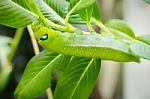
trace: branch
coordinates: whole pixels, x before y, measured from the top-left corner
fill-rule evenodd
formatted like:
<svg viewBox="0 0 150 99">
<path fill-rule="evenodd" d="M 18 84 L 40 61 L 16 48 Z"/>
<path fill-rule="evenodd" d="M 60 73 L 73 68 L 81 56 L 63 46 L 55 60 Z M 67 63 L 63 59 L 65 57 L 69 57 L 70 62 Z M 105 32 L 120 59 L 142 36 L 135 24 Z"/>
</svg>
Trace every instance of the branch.
<svg viewBox="0 0 150 99">
<path fill-rule="evenodd" d="M 29 32 L 29 33 L 32 43 L 34 51 L 34 52 L 36 55 L 39 54 L 40 51 L 39 50 L 38 44 L 35 38 L 34 34 L 30 25 L 28 25 L 27 28 Z"/>
<path fill-rule="evenodd" d="M 52 92 L 50 88 L 50 86 L 47 90 L 47 93 L 48 99 L 53 99 L 52 95 L 53 97 Z"/>
</svg>

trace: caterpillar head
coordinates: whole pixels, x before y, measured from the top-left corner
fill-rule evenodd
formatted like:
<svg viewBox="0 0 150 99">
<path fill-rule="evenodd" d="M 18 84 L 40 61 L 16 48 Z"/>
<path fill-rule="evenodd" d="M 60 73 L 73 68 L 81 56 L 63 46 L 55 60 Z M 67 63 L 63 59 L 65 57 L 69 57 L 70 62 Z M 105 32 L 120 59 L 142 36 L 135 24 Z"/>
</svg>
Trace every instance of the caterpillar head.
<svg viewBox="0 0 150 99">
<path fill-rule="evenodd" d="M 38 41 L 38 43 L 45 46 L 46 45 L 51 42 L 57 37 L 57 33 L 55 32 L 54 31 L 54 30 L 48 27 L 47 27 L 40 25 L 35 25 L 37 26 L 33 26 L 32 28 L 35 36 Z"/>
</svg>

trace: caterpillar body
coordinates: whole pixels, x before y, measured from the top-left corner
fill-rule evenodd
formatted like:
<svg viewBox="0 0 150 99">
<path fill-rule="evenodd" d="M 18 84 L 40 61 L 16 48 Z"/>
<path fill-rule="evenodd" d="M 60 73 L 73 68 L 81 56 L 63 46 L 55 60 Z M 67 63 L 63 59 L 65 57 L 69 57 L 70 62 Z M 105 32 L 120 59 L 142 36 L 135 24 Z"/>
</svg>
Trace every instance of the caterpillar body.
<svg viewBox="0 0 150 99">
<path fill-rule="evenodd" d="M 54 52 L 55 52 L 63 54 L 76 56 L 83 57 L 99 58 L 105 60 L 110 60 L 122 62 L 128 62 L 132 61 L 139 62 L 139 57 L 138 57 L 134 55 L 129 52 L 129 45 L 123 42 L 119 41 L 107 36 L 102 36 L 98 34 L 94 33 L 90 34 L 78 33 L 63 33 L 59 31 L 54 31 L 53 29 L 40 25 L 36 26 L 34 26 L 33 30 L 37 39 L 39 44 L 44 47 Z"/>
</svg>

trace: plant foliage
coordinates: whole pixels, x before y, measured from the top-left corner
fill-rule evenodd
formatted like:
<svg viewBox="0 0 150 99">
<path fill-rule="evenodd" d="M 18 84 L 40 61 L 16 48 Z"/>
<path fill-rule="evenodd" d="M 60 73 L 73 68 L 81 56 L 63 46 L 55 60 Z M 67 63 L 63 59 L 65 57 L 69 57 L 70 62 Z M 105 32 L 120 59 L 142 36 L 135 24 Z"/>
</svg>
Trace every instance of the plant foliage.
<svg viewBox="0 0 150 99">
<path fill-rule="evenodd" d="M 134 61 L 139 62 L 139 58 L 144 58 L 150 60 L 150 36 L 136 36 L 131 28 L 124 21 L 116 19 L 111 20 L 107 21 L 105 25 L 102 23 L 100 13 L 98 2 L 95 0 L 0 0 L 0 24 L 16 28 L 24 27 L 28 25 L 33 25 L 33 29 L 38 29 L 38 25 L 42 25 L 48 27 L 54 31 L 54 33 L 58 32 L 62 33 L 75 34 L 79 37 L 79 41 L 82 34 L 88 34 L 87 38 L 79 47 L 83 45 L 89 48 L 90 40 L 98 40 L 92 36 L 94 31 L 92 24 L 99 26 L 101 29 L 101 34 L 96 34 L 96 36 L 100 36 L 103 39 L 100 45 L 104 45 L 101 47 L 102 53 L 95 53 L 98 55 L 103 55 L 102 59 L 108 59 L 113 60 L 122 61 L 125 57 L 127 61 Z M 40 95 L 45 92 L 48 87 L 51 86 L 51 75 L 54 70 L 58 71 L 59 78 L 54 93 L 54 99 L 60 99 L 60 97 L 63 99 L 87 99 L 91 93 L 95 84 L 96 80 L 100 70 L 101 59 L 85 57 L 77 57 L 77 55 L 72 56 L 68 55 L 64 55 L 47 49 L 43 51 L 38 55 L 33 57 L 28 63 L 23 75 L 15 91 L 16 98 L 21 99 L 32 99 Z M 83 24 L 87 25 L 90 32 L 86 32 L 71 25 L 74 24 Z M 37 37 L 41 37 L 42 35 L 40 32 Z M 45 42 L 45 46 L 49 46 L 49 44 Z M 120 55 L 116 56 L 116 54 L 118 51 Z M 38 24 L 37 27 L 34 27 L 35 24 Z M 108 50 L 107 48 L 108 47 L 112 50 Z M 72 42 L 68 44 L 75 43 Z"/>
</svg>

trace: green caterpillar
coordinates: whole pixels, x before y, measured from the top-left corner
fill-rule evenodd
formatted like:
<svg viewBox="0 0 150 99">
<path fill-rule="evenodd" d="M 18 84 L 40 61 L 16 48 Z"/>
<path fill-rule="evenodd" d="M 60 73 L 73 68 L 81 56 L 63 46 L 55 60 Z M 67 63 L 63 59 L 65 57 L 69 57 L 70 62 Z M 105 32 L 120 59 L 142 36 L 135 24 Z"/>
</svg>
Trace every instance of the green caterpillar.
<svg viewBox="0 0 150 99">
<path fill-rule="evenodd" d="M 102 36 L 98 34 L 94 33 L 88 34 L 80 33 L 63 33 L 41 25 L 38 25 L 33 27 L 33 30 L 37 39 L 39 44 L 48 49 L 54 52 L 60 53 L 63 54 L 76 56 L 83 57 L 99 58 L 105 60 L 111 60 L 123 62 L 128 62 L 132 61 L 139 62 L 139 57 L 135 56 L 129 52 L 129 45 L 123 42 L 119 41 L 107 36 Z"/>
</svg>

